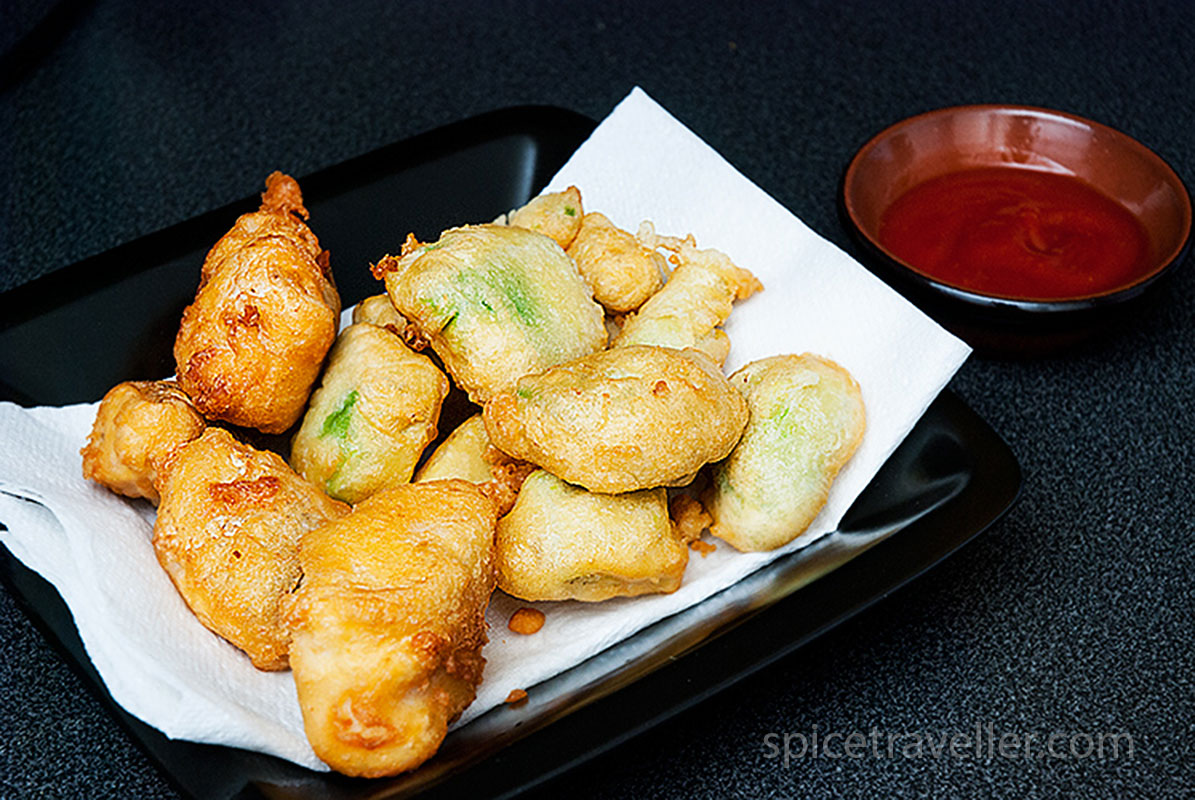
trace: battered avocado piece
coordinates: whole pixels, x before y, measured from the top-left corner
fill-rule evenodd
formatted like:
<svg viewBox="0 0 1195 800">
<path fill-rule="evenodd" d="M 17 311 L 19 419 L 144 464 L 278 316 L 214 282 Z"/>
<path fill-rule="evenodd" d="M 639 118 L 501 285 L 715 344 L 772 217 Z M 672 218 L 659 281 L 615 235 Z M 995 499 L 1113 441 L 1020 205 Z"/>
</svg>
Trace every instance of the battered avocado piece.
<svg viewBox="0 0 1195 800">
<path fill-rule="evenodd" d="M 449 229 L 432 245 L 408 244 L 401 258 L 385 257 L 373 270 L 383 280 L 394 307 L 413 324 L 419 335 L 429 342 L 459 386 L 478 404 L 513 387 L 518 378 L 605 348 L 607 337 L 602 311 L 572 261 L 552 238 L 523 228 L 495 225 L 478 225 Z"/>
<path fill-rule="evenodd" d="M 750 409 L 750 420 L 739 443 L 727 459 L 714 465 L 712 487 L 703 499 L 714 520 L 711 532 L 742 551 L 772 550 L 790 542 L 804 531 L 824 506 L 833 479 L 858 447 L 865 428 L 865 413 L 859 386 L 848 372 L 833 362 L 812 354 L 775 356 L 752 362 L 731 375 L 730 383 L 742 393 Z"/>
<path fill-rule="evenodd" d="M 424 449 L 436 436 L 440 409 L 448 390 L 448 380 L 428 357 L 411 351 L 391 329 L 359 322 L 345 329 L 335 343 L 320 388 L 313 394 L 310 407 L 293 442 L 290 461 L 294 469 L 335 498 L 354 504 L 382 489 L 408 482 Z"/>
<path fill-rule="evenodd" d="M 732 451 L 748 421 L 747 404 L 708 357 L 699 351 L 637 345 L 593 354 L 520 379 L 516 389 L 490 399 L 482 412 L 490 442 L 510 457 L 534 463 L 560 478 L 595 492 L 616 493 L 687 484 L 704 464 L 723 459 Z"/>
<path fill-rule="evenodd" d="M 484 483 L 493 479 L 491 463 L 485 460 L 485 454 L 489 444 L 481 415 L 476 414 L 459 425 L 434 451 L 416 474 L 415 482 L 450 479 L 461 479 L 476 483 Z"/>
<path fill-rule="evenodd" d="M 577 234 L 584 216 L 580 191 L 574 186 L 570 186 L 566 191 L 540 195 L 522 207 L 512 212 L 508 224 L 529 229 L 549 236 L 565 249 L 570 246 Z"/>
<path fill-rule="evenodd" d="M 524 481 L 513 510 L 499 521 L 495 539 L 498 585 L 510 595 L 528 600 L 563 600 L 602 601 L 613 597 L 672 592 L 679 588 L 688 559 L 688 547 L 673 534 L 665 489 L 659 488 L 617 495 L 593 493 L 567 483 L 540 469 Z"/>
</svg>

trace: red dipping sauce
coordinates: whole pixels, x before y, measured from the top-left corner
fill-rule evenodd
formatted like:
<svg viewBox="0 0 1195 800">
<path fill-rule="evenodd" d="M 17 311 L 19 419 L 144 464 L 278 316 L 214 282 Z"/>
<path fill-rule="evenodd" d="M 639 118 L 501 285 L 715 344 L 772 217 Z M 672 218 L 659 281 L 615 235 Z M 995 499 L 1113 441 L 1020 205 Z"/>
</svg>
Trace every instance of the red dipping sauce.
<svg viewBox="0 0 1195 800">
<path fill-rule="evenodd" d="M 899 197 L 882 215 L 878 235 L 880 244 L 893 255 L 929 277 L 955 287 L 1008 298 L 1046 300 L 1083 297 L 1107 292 L 1129 285 L 1151 268 L 1150 245 L 1144 226 L 1129 210 L 1075 177 L 1013 167 L 983 167 L 946 174 L 918 185 Z"/>
</svg>

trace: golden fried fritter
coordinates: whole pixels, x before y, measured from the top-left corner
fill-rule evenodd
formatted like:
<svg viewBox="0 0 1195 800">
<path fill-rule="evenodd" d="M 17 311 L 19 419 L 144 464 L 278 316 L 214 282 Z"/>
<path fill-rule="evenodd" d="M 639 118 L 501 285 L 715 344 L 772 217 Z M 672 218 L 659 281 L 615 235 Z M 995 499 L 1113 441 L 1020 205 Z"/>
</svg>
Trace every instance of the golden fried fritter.
<svg viewBox="0 0 1195 800">
<path fill-rule="evenodd" d="M 570 186 L 563 192 L 544 194 L 533 199 L 524 206 L 511 213 L 508 224 L 532 230 L 550 237 L 563 249 L 567 249 L 573 241 L 580 229 L 584 213 L 580 191 L 574 186 Z"/>
<path fill-rule="evenodd" d="M 654 249 L 615 225 L 601 213 L 591 212 L 584 216 L 579 232 L 567 251 L 576 263 L 579 271 L 593 290 L 595 299 L 611 313 L 625 313 L 637 309 L 660 289 L 667 266 L 665 260 Z"/>
<path fill-rule="evenodd" d="M 276 172 L 269 177 L 260 211 L 243 217 L 208 254 L 194 301 L 185 309 L 174 347 L 179 382 L 205 416 L 275 434 L 287 429 L 299 418 L 338 327 L 340 301 L 328 267 L 326 254 L 299 216 L 306 216 L 296 182 Z"/>
<path fill-rule="evenodd" d="M 511 510 L 524 479 L 537 468 L 526 462 L 512 459 L 490 444 L 481 414 L 476 414 L 459 425 L 436 449 L 416 474 L 416 482 L 456 478 L 478 484 L 481 490 L 497 505 L 499 516 Z"/>
<path fill-rule="evenodd" d="M 382 293 L 363 299 L 354 307 L 352 317 L 353 323 L 367 323 L 390 330 L 401 335 L 408 324 L 407 320 L 395 310 L 387 294 Z"/>
<path fill-rule="evenodd" d="M 307 735 L 317 755 L 337 771 L 354 776 L 377 777 L 413 769 L 435 753 L 451 721 L 473 700 L 484 666 L 485 610 L 494 585 L 492 541 L 497 512 L 473 484 L 455 480 L 403 485 L 377 493 L 357 506 L 351 515 L 304 534 L 301 549 L 303 585 L 287 601 L 286 619 L 293 632 L 291 660 Z"/>
<path fill-rule="evenodd" d="M 551 238 L 522 228 L 491 225 L 458 227 L 444 232 L 438 242 L 424 246 L 410 241 L 401 258 L 387 257 L 374 267 L 375 276 L 383 279 L 395 308 L 414 325 L 420 335 L 433 347 L 456 382 L 476 404 L 512 387 L 520 377 L 604 348 L 607 338 L 602 311 L 569 258 Z"/>
<path fill-rule="evenodd" d="M 681 349 L 689 347 L 704 351 L 719 364 L 724 363 L 730 344 L 719 327 L 728 317 L 734 301 L 744 299 L 764 288 L 752 273 L 735 265 L 725 254 L 713 249 L 698 250 L 692 236 L 682 239 L 656 235 L 646 223 L 638 237 L 652 247 L 661 247 L 673 252 L 671 257 L 678 265 L 663 288 L 644 303 L 637 312 L 628 317 L 611 346 L 618 347 L 639 344 L 648 344 Z"/>
<path fill-rule="evenodd" d="M 266 178 L 266 190 L 262 195 L 262 203 L 258 211 L 245 214 L 239 217 L 231 228 L 208 252 L 201 270 L 201 284 L 207 281 L 228 256 L 260 239 L 267 238 L 285 239 L 315 260 L 319 260 L 323 251 L 318 239 L 305 222 L 309 217 L 298 183 L 292 177 L 276 171 Z"/>
<path fill-rule="evenodd" d="M 225 430 L 209 427 L 200 437 L 176 449 L 165 461 L 157 486 L 161 496 L 153 542 L 157 557 L 188 605 L 204 625 L 247 653 L 256 668 L 267 670 L 286 669 L 290 634 L 280 619 L 279 601 L 300 579 L 298 548 L 300 534 L 349 512 L 349 507 L 332 499 L 294 473 L 279 456 L 239 443 Z"/>
<path fill-rule="evenodd" d="M 96 481 L 121 494 L 131 497 L 144 497 L 156 504 L 160 497 L 154 486 L 159 463 L 176 448 L 200 435 L 207 423 L 183 390 L 174 381 L 135 381 L 120 383 L 108 392 L 100 403 L 96 419 L 86 445 L 81 451 L 84 477 Z"/>
<path fill-rule="evenodd" d="M 728 458 L 713 467 L 713 483 L 704 500 L 714 520 L 711 532 L 742 551 L 772 550 L 800 536 L 824 506 L 832 481 L 860 444 L 865 428 L 865 413 L 859 386 L 847 371 L 833 362 L 811 354 L 776 356 L 755 361 L 738 370 L 729 380 L 746 399 L 752 416 L 740 442 Z"/>
<path fill-rule="evenodd" d="M 592 493 L 538 469 L 523 484 L 513 509 L 498 522 L 495 543 L 498 586 L 510 595 L 528 600 L 563 600 L 602 601 L 613 597 L 672 592 L 679 588 L 688 557 L 688 547 L 673 534 L 665 489 L 660 488 L 616 495 Z"/>
<path fill-rule="evenodd" d="M 355 504 L 381 489 L 409 482 L 424 448 L 435 439 L 441 406 L 449 390 L 448 379 L 430 359 L 409 349 L 393 331 L 367 323 L 353 323 L 342 332 L 331 352 L 320 388 L 312 395 L 311 403 L 292 445 L 290 464 L 304 477 L 326 490 L 331 497 Z"/>
<path fill-rule="evenodd" d="M 476 483 L 482 483 L 492 480 L 491 463 L 485 457 L 490 445 L 485 429 L 481 414 L 476 414 L 463 422 L 446 437 L 420 468 L 415 477 L 416 482 L 456 478 Z"/>
<path fill-rule="evenodd" d="M 728 456 L 747 423 L 747 404 L 706 355 L 694 350 L 679 351 L 661 347 L 634 346 L 597 353 L 520 379 L 514 391 L 498 395 L 486 404 L 483 413 L 487 433 L 493 445 L 512 457 L 537 464 L 562 479 L 600 493 L 618 493 L 688 482 L 702 465 Z"/>
</svg>

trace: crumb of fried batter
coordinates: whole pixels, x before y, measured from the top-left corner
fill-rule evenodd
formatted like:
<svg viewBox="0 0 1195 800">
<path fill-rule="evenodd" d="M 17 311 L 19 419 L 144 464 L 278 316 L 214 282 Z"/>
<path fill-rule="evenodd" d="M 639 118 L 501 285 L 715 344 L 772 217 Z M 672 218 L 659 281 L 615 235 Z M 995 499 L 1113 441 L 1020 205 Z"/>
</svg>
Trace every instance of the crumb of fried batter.
<svg viewBox="0 0 1195 800">
<path fill-rule="evenodd" d="M 504 702 L 515 707 L 521 705 L 527 701 L 528 695 L 526 691 L 522 689 L 513 689 L 508 695 Z"/>
<path fill-rule="evenodd" d="M 404 242 L 400 251 L 401 256 L 405 257 L 424 245 L 417 239 L 413 232 L 409 232 Z"/>
<path fill-rule="evenodd" d="M 531 635 L 537 633 L 543 626 L 545 622 L 545 616 L 543 612 L 533 608 L 521 607 L 513 614 L 508 623 L 508 629 L 520 635 Z"/>
<path fill-rule="evenodd" d="M 703 558 L 709 555 L 709 553 L 714 552 L 717 548 L 713 543 L 705 541 L 701 539 L 695 539 L 689 542 L 689 547 L 693 550 L 700 553 Z"/>
<path fill-rule="evenodd" d="M 294 178 L 279 171 L 274 171 L 266 178 L 266 190 L 261 196 L 262 201 L 260 211 L 293 214 L 305 220 L 309 218 L 309 213 L 303 204 L 302 195 L 298 185 Z"/>
<path fill-rule="evenodd" d="M 370 265 L 370 271 L 374 278 L 378 280 L 383 280 L 386 274 L 398 268 L 399 259 L 387 254 L 375 264 Z"/>
<path fill-rule="evenodd" d="M 496 506 L 500 517 L 505 515 L 513 508 L 523 483 L 530 474 L 538 469 L 536 465 L 521 460 L 513 459 L 489 444 L 483 454 L 483 458 L 490 466 L 492 480 L 477 485 L 480 489 Z"/>
<path fill-rule="evenodd" d="M 700 539 L 702 532 L 712 524 L 713 519 L 699 500 L 689 494 L 679 494 L 672 498 L 669 504 L 669 509 L 672 520 L 674 534 L 682 541 L 690 543 Z M 701 551 L 699 547 L 692 548 Z"/>
<path fill-rule="evenodd" d="M 407 346 L 416 352 L 421 352 L 427 348 L 430 344 L 430 340 L 424 335 L 416 323 L 408 321 L 400 331 L 393 324 L 386 326 L 399 335 Z"/>
</svg>

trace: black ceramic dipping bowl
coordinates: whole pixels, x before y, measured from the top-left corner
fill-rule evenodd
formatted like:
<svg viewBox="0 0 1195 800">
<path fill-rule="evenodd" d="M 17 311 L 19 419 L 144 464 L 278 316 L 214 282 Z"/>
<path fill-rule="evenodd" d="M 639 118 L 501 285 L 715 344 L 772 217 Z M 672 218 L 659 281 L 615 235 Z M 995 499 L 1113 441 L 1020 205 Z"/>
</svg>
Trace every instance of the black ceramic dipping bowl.
<svg viewBox="0 0 1195 800">
<path fill-rule="evenodd" d="M 1062 112 L 1025 106 L 975 105 L 943 108 L 906 119 L 880 132 L 860 148 L 847 167 L 840 187 L 839 206 L 842 221 L 862 249 L 864 263 L 945 326 L 982 352 L 1009 355 L 1031 355 L 1055 352 L 1112 327 L 1147 297 L 1186 258 L 1191 236 L 1193 204 L 1180 178 L 1161 158 L 1138 141 L 1105 125 Z M 910 189 L 939 176 L 980 167 L 1019 167 L 1076 177 L 1131 212 L 1144 225 L 1152 263 L 1130 283 L 1100 293 L 1045 300 L 997 296 L 954 286 L 932 277 L 889 252 L 879 241 L 880 220 L 894 201 Z"/>
</svg>

